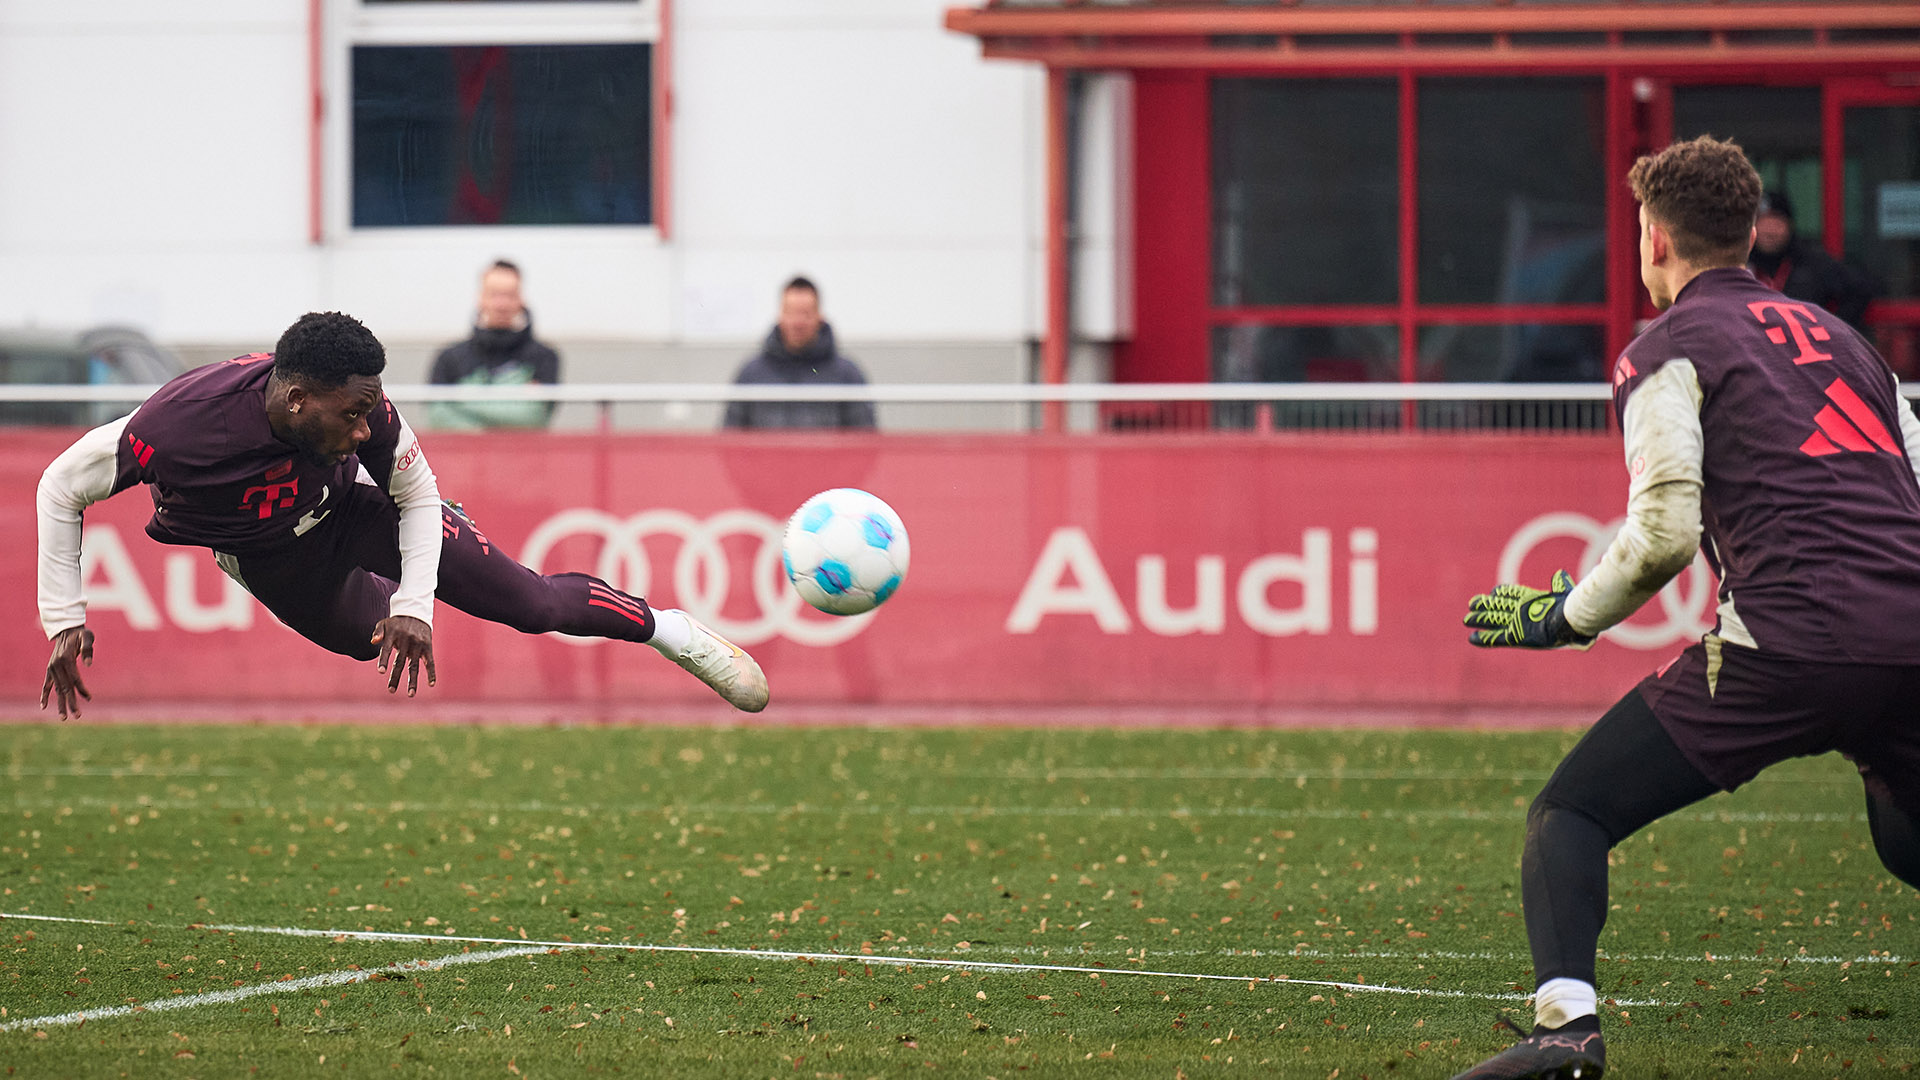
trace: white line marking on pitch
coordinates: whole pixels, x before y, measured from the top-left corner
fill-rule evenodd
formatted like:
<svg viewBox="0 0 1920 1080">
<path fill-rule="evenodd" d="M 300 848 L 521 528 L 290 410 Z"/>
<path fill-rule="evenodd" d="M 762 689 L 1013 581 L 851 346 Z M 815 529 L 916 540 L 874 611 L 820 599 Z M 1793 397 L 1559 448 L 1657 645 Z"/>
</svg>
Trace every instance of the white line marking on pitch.
<svg viewBox="0 0 1920 1080">
<path fill-rule="evenodd" d="M 1127 976 L 1323 987 L 1352 991 L 1461 999 L 1527 1002 L 1532 995 L 1512 993 L 1495 994 L 1272 976 L 1249 976 L 1103 967 L 1014 963 L 921 956 L 877 955 L 627 943 L 533 940 L 396 932 L 223 924 L 189 924 L 183 929 L 346 940 L 502 944 L 513 948 L 482 954 L 456 954 L 441 961 L 413 961 L 378 969 L 381 973 L 395 969 L 430 970 L 438 966 L 565 950 L 595 950 L 706 955 L 754 959 L 860 963 L 910 968 L 914 966 L 1021 973 L 1083 973 L 1092 976 Z M 1353 954 L 1324 953 L 1325 958 L 1411 960 L 1461 958 L 1484 959 L 1521 959 L 1488 953 L 1406 953 L 1370 952 Z M 19 913 L 0 915 L 0 922 L 9 919 L 106 926 L 127 925 L 106 920 Z M 304 989 L 305 979 L 198 996 L 210 1004 L 225 999 L 222 994 L 273 992 L 273 988 Z M 1637 960 L 1682 962 L 1705 960 L 1712 962 L 1770 958 L 1709 955 L 1632 957 Z M 1676 1004 L 1656 999 L 1607 998 L 1614 1006 L 1651 1007 Z M 1846 963 L 1845 958 L 1795 956 L 1776 958 L 1801 963 Z M 1249 956 L 1246 952 L 1182 950 L 1177 955 Z M 1900 963 L 1899 957 L 1855 957 L 1853 963 Z M 1273 960 L 1315 955 L 1274 952 Z M 1013 947 L 989 947 L 1001 952 L 1032 951 Z M 123 1015 L 134 1007 L 129 1006 L 100 1015 Z M 12 1026 L 0 1025 L 2 1032 L 34 1021 L 21 1021 Z M 361 973 L 335 973 L 308 979 Z"/>
<path fill-rule="evenodd" d="M 1360 810 L 1337 808 L 1236 807 L 1117 807 L 1065 806 L 1061 807 L 954 805 L 872 805 L 844 806 L 753 804 L 677 803 L 646 804 L 554 803 L 536 800 L 513 803 L 471 802 L 463 803 L 311 801 L 296 798 L 285 804 L 243 800 L 198 801 L 173 799 L 136 802 L 123 798 L 82 797 L 62 800 L 15 800 L 0 810 L 55 809 L 75 806 L 213 812 L 264 810 L 310 812 L 321 809 L 361 812 L 462 813 L 483 812 L 588 814 L 750 816 L 817 815 L 987 818 L 1050 817 L 1129 819 L 1242 818 L 1404 822 L 1411 824 L 1426 820 L 1473 821 L 1517 821 L 1524 818 L 1525 810 L 1481 810 L 1457 808 Z M 1661 820 L 1667 823 L 1866 823 L 1865 813 L 1739 811 L 1696 811 L 1673 814 Z"/>
<path fill-rule="evenodd" d="M 1245 767 L 1087 767 L 1066 766 L 1042 771 L 1018 771 L 1000 772 L 972 771 L 952 773 L 955 778 L 1024 783 L 1052 782 L 1064 780 L 1211 780 L 1290 781 L 1495 782 L 1543 782 L 1551 776 L 1551 771 L 1514 770 L 1489 772 L 1453 770 L 1417 771 L 1390 769 L 1300 769 Z M 1819 777 L 1768 776 L 1764 774 L 1749 784 L 1846 784 L 1847 775 Z"/>
<path fill-rule="evenodd" d="M 189 924 L 186 929 L 232 933 L 254 933 L 293 937 L 319 937 L 337 940 L 431 942 L 511 945 L 523 950 L 521 954 L 554 950 L 592 950 L 692 954 L 768 960 L 786 960 L 1041 973 L 1082 973 L 1094 976 L 1131 976 L 1337 988 L 1347 991 L 1490 1000 L 1523 1000 L 1523 995 L 1474 993 L 1465 991 L 1399 987 L 1327 980 L 1296 979 L 1284 976 L 1232 975 L 1083 966 L 1011 963 L 941 958 L 650 944 L 533 940 L 414 933 L 220 924 Z M 296 981 L 195 996 L 195 1000 L 211 1004 L 234 999 L 223 995 L 273 992 L 274 987 L 296 988 Z M 102 925 L 124 925 L 101 920 L 10 913 L 3 918 Z M 123 1015 L 134 1008 L 127 1006 L 99 1012 L 100 1016 Z M 511 953 L 487 954 L 457 954 L 440 962 L 458 962 L 461 955 L 500 957 Z M 0 1031 L 6 1030 L 40 1020 L 0 1026 Z M 83 1014 L 75 1013 L 63 1023 L 77 1023 Z M 308 978 L 334 978 L 350 972 Z M 187 998 L 161 999 L 184 1002 Z"/>
<path fill-rule="evenodd" d="M 482 963 L 513 956 L 543 954 L 551 950 L 547 947 L 526 945 L 476 953 L 457 953 L 435 959 L 404 961 L 373 969 L 336 971 L 283 981 L 191 995 L 163 998 L 136 1005 L 111 1006 L 0 1023 L 0 1032 L 70 1025 L 143 1013 L 149 1013 L 236 1002 L 259 996 L 364 982 L 384 975 L 437 970 L 452 966 Z"/>
<path fill-rule="evenodd" d="M 986 772 L 964 771 L 948 774 L 957 779 L 988 780 L 1022 784 L 1077 780 L 1207 780 L 1292 781 L 1487 782 L 1544 782 L 1552 771 L 1521 770 L 1501 771 L 1366 769 L 1303 769 L 1244 767 L 1121 767 L 1065 766 L 1041 771 Z M 0 776 L 7 778 L 34 777 L 100 777 L 123 778 L 228 777 L 256 775 L 252 770 L 225 766 L 144 768 L 124 765 L 67 765 L 63 766 L 0 767 Z M 1749 784 L 1846 784 L 1849 776 L 1771 776 L 1763 774 Z"/>
<path fill-rule="evenodd" d="M 1436 949 L 1335 951 L 1284 947 L 1269 951 L 1254 949 L 1188 949 L 1156 948 L 1151 951 L 1162 956 L 1212 956 L 1235 958 L 1292 958 L 1336 959 L 1527 961 L 1528 955 L 1516 952 L 1458 951 Z M 1598 955 L 1601 960 L 1642 963 L 1706 963 L 1821 964 L 1907 964 L 1905 956 L 1889 954 L 1847 956 L 1826 954 L 1798 955 L 1712 954 L 1653 954 L 1611 953 L 1603 950 Z M 194 924 L 189 928 L 239 932 L 258 932 L 297 936 L 397 937 L 404 940 L 492 942 L 512 940 L 351 931 Z M 20 913 L 0 913 L 0 923 L 9 919 L 105 926 L 122 926 L 127 924 L 88 918 Z M 1053 951 L 1039 946 L 981 945 L 982 951 L 1029 955 Z M 635 948 L 627 944 L 559 943 L 554 947 L 605 948 Z M 906 957 L 898 958 L 901 963 L 927 962 L 930 958 Z M 860 959 L 850 954 L 828 953 L 810 955 Z M 742 950 L 750 955 L 771 955 L 760 951 Z M 1226 976 L 1208 976 L 1212 978 L 1239 978 Z"/>
<path fill-rule="evenodd" d="M 70 765 L 39 767 L 0 767 L 0 774 L 9 779 L 28 777 L 102 777 L 132 779 L 149 778 L 213 777 L 233 777 L 251 775 L 247 770 L 229 767 L 215 767 L 143 768 L 135 766 L 92 766 Z"/>
</svg>

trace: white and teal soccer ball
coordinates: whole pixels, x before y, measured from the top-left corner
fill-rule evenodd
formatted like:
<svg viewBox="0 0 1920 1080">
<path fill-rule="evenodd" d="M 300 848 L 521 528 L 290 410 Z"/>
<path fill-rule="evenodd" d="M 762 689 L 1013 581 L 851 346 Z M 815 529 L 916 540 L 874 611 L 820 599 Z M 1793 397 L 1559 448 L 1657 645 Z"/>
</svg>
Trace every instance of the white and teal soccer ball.
<svg viewBox="0 0 1920 1080">
<path fill-rule="evenodd" d="M 822 612 L 839 615 L 854 615 L 873 610 L 896 592 L 908 571 L 910 550 L 906 529 L 896 512 L 878 497 L 860 489 L 842 488 L 821 492 L 804 502 L 788 521 L 784 539 L 784 566 L 790 581 L 803 599 Z"/>
</svg>

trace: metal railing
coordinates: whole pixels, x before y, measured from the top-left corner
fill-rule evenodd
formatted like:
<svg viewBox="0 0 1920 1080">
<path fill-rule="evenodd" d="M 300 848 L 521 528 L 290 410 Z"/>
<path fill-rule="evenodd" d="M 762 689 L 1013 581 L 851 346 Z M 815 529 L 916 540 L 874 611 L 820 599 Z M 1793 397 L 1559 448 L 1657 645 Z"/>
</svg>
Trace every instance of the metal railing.
<svg viewBox="0 0 1920 1080">
<path fill-rule="evenodd" d="M 1599 383 L 1171 383 L 959 383 L 816 385 L 623 382 L 489 386 L 392 383 L 384 388 L 388 397 L 399 403 L 462 402 L 541 402 L 574 403 L 687 401 L 710 402 L 812 402 L 939 403 L 1083 403 L 1179 401 L 1228 402 L 1334 400 L 1355 402 L 1460 401 L 1495 399 L 1518 401 L 1575 400 L 1610 401 L 1610 387 Z M 156 385 L 66 385 L 0 384 L 0 402 L 140 402 L 160 388 Z"/>
<path fill-rule="evenodd" d="M 880 407 L 880 427 L 886 431 L 1061 430 L 1080 432 L 1203 431 L 1492 431 L 1594 432 L 1609 430 L 1610 392 L 1605 384 L 1353 383 L 1174 383 L 763 385 L 692 383 L 578 383 L 555 385 L 485 386 L 400 384 L 386 386 L 387 396 L 404 406 L 463 403 L 550 402 L 562 407 L 556 428 L 615 430 L 710 430 L 719 425 L 722 407 L 732 402 L 871 402 Z M 156 385 L 0 385 L 0 407 L 84 403 L 97 407 L 97 423 L 152 394 Z M 423 427 L 433 427 L 431 410 L 409 409 L 409 419 Z"/>
</svg>

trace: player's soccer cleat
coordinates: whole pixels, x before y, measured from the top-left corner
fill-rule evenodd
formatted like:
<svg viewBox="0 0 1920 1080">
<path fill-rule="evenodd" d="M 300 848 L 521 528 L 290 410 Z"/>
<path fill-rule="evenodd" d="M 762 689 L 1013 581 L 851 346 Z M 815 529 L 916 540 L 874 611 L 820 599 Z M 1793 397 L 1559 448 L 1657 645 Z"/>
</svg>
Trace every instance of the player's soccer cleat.
<svg viewBox="0 0 1920 1080">
<path fill-rule="evenodd" d="M 1604 1073 L 1604 1042 L 1597 1028 L 1590 1031 L 1549 1030 L 1537 1027 L 1531 1035 L 1525 1033 L 1503 1015 L 1499 1022 L 1523 1038 L 1521 1042 L 1457 1075 L 1452 1080 L 1598 1080 Z"/>
<path fill-rule="evenodd" d="M 744 651 L 688 615 L 687 620 L 692 630 L 691 641 L 674 662 L 703 681 L 731 705 L 745 712 L 760 712 L 769 702 L 768 683 L 760 665 Z"/>
</svg>

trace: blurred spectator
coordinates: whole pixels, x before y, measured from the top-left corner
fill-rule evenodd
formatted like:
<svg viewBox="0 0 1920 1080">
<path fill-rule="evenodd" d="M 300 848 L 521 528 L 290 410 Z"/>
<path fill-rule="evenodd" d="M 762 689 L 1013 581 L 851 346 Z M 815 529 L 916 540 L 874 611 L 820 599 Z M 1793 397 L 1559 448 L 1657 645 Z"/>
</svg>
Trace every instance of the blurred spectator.
<svg viewBox="0 0 1920 1080">
<path fill-rule="evenodd" d="M 832 327 L 821 318 L 818 288 L 805 277 L 794 277 L 783 287 L 778 324 L 769 334 L 758 355 L 748 360 L 735 377 L 735 384 L 866 384 L 866 378 L 858 365 L 837 351 Z M 876 426 L 874 404 L 863 401 L 831 402 L 816 401 L 792 402 L 730 402 L 725 413 L 724 427 L 737 429 L 822 428 L 872 429 Z"/>
<path fill-rule="evenodd" d="M 1833 258 L 1818 245 L 1808 243 L 1796 233 L 1792 204 L 1783 193 L 1764 193 L 1755 224 L 1756 242 L 1747 265 L 1761 282 L 1791 298 L 1815 303 L 1866 333 L 1864 314 L 1875 290 L 1865 275 Z"/>
<path fill-rule="evenodd" d="M 558 384 L 560 359 L 553 349 L 533 338 L 531 319 L 521 297 L 521 273 L 515 264 L 503 259 L 492 264 L 482 275 L 478 313 L 472 336 L 441 351 L 431 367 L 431 384 L 494 385 Z M 552 402 L 444 402 L 432 404 L 430 414 L 434 426 L 445 428 L 532 428 L 546 425 L 554 408 Z"/>
</svg>

